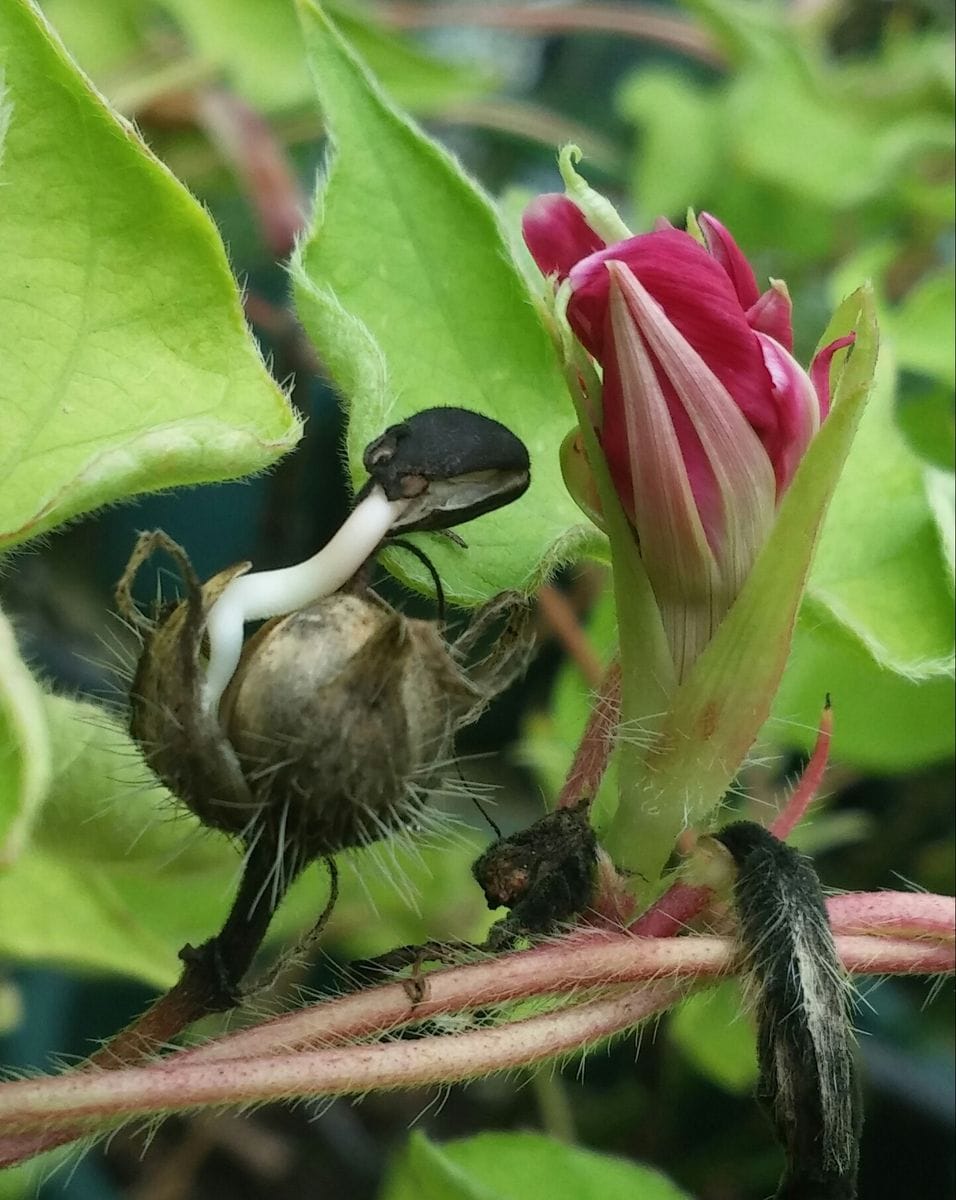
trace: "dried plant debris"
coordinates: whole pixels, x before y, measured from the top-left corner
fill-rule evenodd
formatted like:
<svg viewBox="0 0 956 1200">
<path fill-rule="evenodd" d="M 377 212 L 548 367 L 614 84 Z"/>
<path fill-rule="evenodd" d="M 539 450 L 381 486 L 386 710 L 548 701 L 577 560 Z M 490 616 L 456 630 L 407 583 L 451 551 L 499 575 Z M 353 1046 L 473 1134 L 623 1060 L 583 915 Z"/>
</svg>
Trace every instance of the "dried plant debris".
<svg viewBox="0 0 956 1200">
<path fill-rule="evenodd" d="M 265 625 L 245 644 L 237 671 L 216 711 L 203 701 L 205 615 L 225 584 L 246 568 L 233 567 L 200 586 L 182 548 L 158 531 L 141 537 L 118 589 L 118 608 L 143 631 L 144 646 L 131 689 L 131 731 L 155 773 L 205 824 L 235 837 L 247 850 L 246 875 L 252 877 L 241 893 L 251 927 L 265 926 L 291 882 L 309 862 L 384 838 L 419 819 L 436 771 L 453 757 L 455 730 L 475 720 L 492 697 L 524 671 L 533 646 L 533 625 L 528 602 L 513 593 L 497 598 L 478 613 L 459 643 L 446 644 L 436 622 L 406 618 L 369 590 L 342 591 Z M 176 560 L 187 594 L 178 605 L 165 605 L 152 622 L 136 611 L 131 598 L 132 579 L 148 556 L 160 548 Z M 499 632 L 489 657 L 469 665 L 468 656 L 489 628 Z M 234 993 L 238 980 L 224 970 L 224 992 Z"/>
<path fill-rule="evenodd" d="M 855 1069 L 849 986 L 837 955 L 820 885 L 810 861 L 755 822 L 736 822 L 713 836 L 727 848 L 737 868 L 734 896 L 746 991 L 756 1013 L 760 1071 L 757 1096 L 770 1118 L 786 1154 L 787 1166 L 777 1192 L 777 1200 L 855 1200 L 862 1109 Z"/>
<path fill-rule="evenodd" d="M 524 671 L 533 646 L 533 625 L 528 601 L 514 593 L 498 597 L 478 612 L 461 640 L 447 644 L 439 622 L 407 618 L 365 586 L 365 567 L 385 538 L 405 530 L 442 530 L 498 508 L 523 494 L 531 479 L 525 445 L 499 422 L 466 410 L 448 407 L 425 410 L 390 428 L 367 448 L 364 458 L 371 476 L 348 520 L 326 547 L 298 566 L 257 573 L 243 562 L 200 584 L 184 550 L 160 531 L 141 535 L 117 589 L 118 610 L 143 636 L 143 647 L 130 692 L 130 730 L 153 771 L 202 823 L 235 838 L 245 849 L 244 871 L 234 906 L 221 932 L 198 949 L 184 948 L 183 958 L 206 990 L 208 1011 L 231 1007 L 275 909 L 298 874 L 313 860 L 326 859 L 331 879 L 330 899 L 319 925 L 328 917 L 336 892 L 335 855 L 425 823 L 427 800 L 438 773 L 454 756 L 455 731 L 477 719 L 490 699 Z M 146 616 L 133 604 L 132 583 L 146 560 L 158 549 L 173 557 L 184 585 L 185 597 Z M 482 638 L 495 628 L 497 635 L 486 658 L 471 662 Z M 244 625 L 254 617 L 266 622 L 246 641 Z"/>
<path fill-rule="evenodd" d="M 576 806 L 557 809 L 522 831 L 497 840 L 474 863 L 472 872 L 483 891 L 489 908 L 508 907 L 511 914 L 493 927 L 487 945 L 492 949 L 504 948 L 523 936 L 547 935 L 577 916 L 589 906 L 594 888 L 597 859 L 597 840 L 589 819 L 589 801 L 583 801 Z"/>
</svg>

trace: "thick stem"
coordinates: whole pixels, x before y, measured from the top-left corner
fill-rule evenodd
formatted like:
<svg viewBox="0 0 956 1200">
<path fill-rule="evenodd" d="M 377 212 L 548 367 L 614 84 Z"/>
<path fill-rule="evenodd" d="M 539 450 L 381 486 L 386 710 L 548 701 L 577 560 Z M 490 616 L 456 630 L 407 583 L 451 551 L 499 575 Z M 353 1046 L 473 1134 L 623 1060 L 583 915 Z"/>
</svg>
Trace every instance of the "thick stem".
<svg viewBox="0 0 956 1200">
<path fill-rule="evenodd" d="M 660 980 L 570 1007 L 489 1029 L 474 1029 L 459 1035 L 293 1051 L 261 1057 L 207 1061 L 179 1054 L 154 1065 L 103 1073 L 77 1072 L 54 1078 L 16 1082 L 0 1089 L 0 1129 L 9 1134 L 83 1122 L 89 1131 L 135 1114 L 174 1112 L 199 1105 L 248 1103 L 270 1099 L 359 1094 L 373 1088 L 407 1087 L 466 1080 L 489 1072 L 525 1066 L 577 1049 L 638 1024 L 648 1016 L 669 1006 L 685 993 L 686 984 Z M 857 973 L 936 973 L 954 968 L 953 947 L 893 938 L 839 937 L 835 944 L 847 969 Z M 679 948 L 687 941 L 717 942 L 711 964 L 727 969 L 733 952 L 731 944 L 719 939 L 682 939 L 661 945 Z"/>
<path fill-rule="evenodd" d="M 141 1061 L 157 1053 L 191 1025 L 204 1017 L 230 1009 L 240 1002 L 240 985 L 262 943 L 275 910 L 296 873 L 294 862 L 288 861 L 280 875 L 282 894 L 274 897 L 264 885 L 276 865 L 277 852 L 264 836 L 249 853 L 235 900 L 219 933 L 195 949 L 187 945 L 180 954 L 185 966 L 179 981 L 144 1014 L 90 1056 L 81 1069 L 115 1069 Z"/>
</svg>

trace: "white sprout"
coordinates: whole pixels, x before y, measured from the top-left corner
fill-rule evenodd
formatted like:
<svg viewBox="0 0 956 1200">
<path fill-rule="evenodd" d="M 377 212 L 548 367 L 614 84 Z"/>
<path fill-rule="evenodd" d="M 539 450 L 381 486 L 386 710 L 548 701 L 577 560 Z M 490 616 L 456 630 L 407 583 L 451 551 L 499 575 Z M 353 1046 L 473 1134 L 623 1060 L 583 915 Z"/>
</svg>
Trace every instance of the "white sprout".
<svg viewBox="0 0 956 1200">
<path fill-rule="evenodd" d="M 244 638 L 244 626 L 247 621 L 285 615 L 333 593 L 349 580 L 374 551 L 409 502 L 404 499 L 389 501 L 381 487 L 375 487 L 354 510 L 329 542 L 312 557 L 295 566 L 244 575 L 232 580 L 209 610 L 206 628 L 209 641 L 209 658 L 202 699 L 208 710 L 215 712 L 239 662 Z"/>
</svg>

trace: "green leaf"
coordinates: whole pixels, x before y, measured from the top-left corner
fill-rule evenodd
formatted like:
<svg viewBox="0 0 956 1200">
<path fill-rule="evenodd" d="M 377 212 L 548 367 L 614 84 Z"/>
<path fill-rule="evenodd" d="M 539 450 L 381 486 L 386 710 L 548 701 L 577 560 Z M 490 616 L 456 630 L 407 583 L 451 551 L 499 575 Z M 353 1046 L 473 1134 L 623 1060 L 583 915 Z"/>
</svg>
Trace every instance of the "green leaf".
<svg viewBox="0 0 956 1200">
<path fill-rule="evenodd" d="M 742 1093 L 752 1090 L 758 1073 L 754 1031 L 744 1012 L 739 985 L 732 979 L 691 995 L 669 1016 L 668 1031 L 671 1038 L 700 1073 L 727 1091 Z"/>
<path fill-rule="evenodd" d="M 830 691 L 834 711 L 833 758 L 861 769 L 882 772 L 904 771 L 952 757 L 956 748 L 956 696 L 951 678 L 943 676 L 915 682 L 880 666 L 853 635 L 826 611 L 808 603 L 800 615 L 787 668 L 762 739 L 777 746 L 810 748 L 814 740 L 824 693 Z"/>
<path fill-rule="evenodd" d="M 901 378 L 896 410 L 896 418 L 900 428 L 910 447 L 927 463 L 951 475 L 956 468 L 956 407 L 953 390 L 932 378 L 904 374 Z"/>
<path fill-rule="evenodd" d="M 527 443 L 532 459 L 532 488 L 518 503 L 467 525 L 467 551 L 435 536 L 425 542 L 452 600 L 470 606 L 506 588 L 531 588 L 560 561 L 570 559 L 594 538 L 565 490 L 559 473 L 559 444 L 574 419 L 553 348 L 510 256 L 491 206 L 445 152 L 429 140 L 389 103 L 318 7 L 305 1 L 300 7 L 320 101 L 335 142 L 333 165 L 318 199 L 315 223 L 292 266 L 299 316 L 350 404 L 349 456 L 356 479 L 362 478 L 361 451 L 387 424 L 420 409 L 443 404 L 461 405 L 500 419 Z M 405 554 L 388 565 L 425 589 L 428 576 Z"/>
<path fill-rule="evenodd" d="M 950 267 L 924 278 L 907 296 L 901 305 L 893 311 L 889 329 L 898 361 L 901 367 L 937 378 L 952 390 L 956 385 L 956 365 L 952 351 L 953 328 L 956 323 L 956 279 Z"/>
<path fill-rule="evenodd" d="M 168 873 L 183 877 L 235 865 L 235 853 L 225 839 L 206 830 L 152 775 L 128 734 L 107 711 L 94 704 L 48 694 L 41 699 L 52 753 L 52 766 L 46 801 L 34 826 L 33 841 L 42 852 L 78 864 L 97 864 L 133 873 L 158 864 Z"/>
<path fill-rule="evenodd" d="M 11 0 L 0 8 L 0 59 L 12 111 L 0 177 L 0 411 L 4 434 L 0 504 L 0 547 L 16 544 L 92 508 L 139 492 L 235 476 L 266 467 L 296 442 L 300 427 L 277 385 L 271 380 L 245 324 L 237 290 L 215 227 L 203 209 L 149 152 L 130 126 L 109 111 L 94 88 L 77 71 L 26 0 Z"/>
<path fill-rule="evenodd" d="M 438 1146 L 416 1132 L 388 1176 L 381 1200 L 526 1200 L 530 1197 L 547 1196 L 549 1200 L 687 1200 L 688 1195 L 652 1168 L 560 1143 L 538 1133 L 488 1133 Z"/>
<path fill-rule="evenodd" d="M 725 794 L 770 711 L 785 666 L 799 606 L 822 521 L 841 472 L 872 383 L 877 353 L 877 331 L 869 289 L 861 289 L 841 305 L 824 336 L 823 345 L 852 328 L 858 333 L 853 353 L 844 359 L 829 416 L 811 444 L 780 507 L 776 523 L 742 591 L 716 633 L 677 692 L 650 751 L 625 742 L 618 752 L 622 799 L 608 838 L 608 849 L 617 865 L 642 873 L 652 890 L 683 827 L 703 821 Z M 628 719 L 626 686 L 622 716 Z"/>
<path fill-rule="evenodd" d="M 41 691 L 20 657 L 12 627 L 0 611 L 0 873 L 18 857 L 26 841 L 50 782 L 50 749 Z"/>
<path fill-rule="evenodd" d="M 36 853 L 23 854 L 13 870 L 0 874 L 0 959 L 57 964 L 79 970 L 108 971 L 134 976 L 161 987 L 169 986 L 178 977 L 179 965 L 176 949 L 155 936 L 142 921 L 138 921 L 106 874 L 87 865 L 76 866 Z"/>
<path fill-rule="evenodd" d="M 907 444 L 894 418 L 894 374 L 889 353 L 883 352 L 877 372 L 876 385 L 833 496 L 812 569 L 806 597 L 818 612 L 822 607 L 860 641 L 878 664 L 913 679 L 952 672 L 955 630 L 950 571 L 943 556 L 936 519 L 927 497 L 924 466 Z"/>
</svg>

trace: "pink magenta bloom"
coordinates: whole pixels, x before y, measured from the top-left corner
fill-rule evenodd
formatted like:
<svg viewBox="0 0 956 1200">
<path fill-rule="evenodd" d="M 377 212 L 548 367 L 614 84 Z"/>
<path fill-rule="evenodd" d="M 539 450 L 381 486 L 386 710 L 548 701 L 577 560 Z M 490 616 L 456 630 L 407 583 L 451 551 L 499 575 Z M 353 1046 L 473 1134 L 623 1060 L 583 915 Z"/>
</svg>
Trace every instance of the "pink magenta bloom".
<svg viewBox="0 0 956 1200">
<path fill-rule="evenodd" d="M 644 560 L 662 612 L 680 676 L 694 660 L 740 589 L 773 522 L 776 506 L 829 407 L 829 365 L 833 354 L 848 338 L 823 350 L 808 373 L 792 357 L 791 305 L 785 285 L 777 281 L 761 295 L 750 266 L 726 228 L 705 213 L 698 220 L 704 243 L 662 221 L 655 231 L 606 244 L 569 197 L 558 194 L 538 197 L 524 213 L 524 238 L 541 271 L 568 292 L 566 317 L 576 338 L 604 371 L 598 436 L 623 507 L 636 530 Z"/>
</svg>

